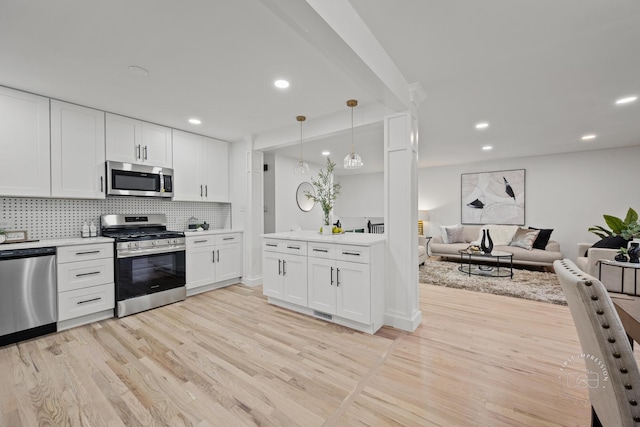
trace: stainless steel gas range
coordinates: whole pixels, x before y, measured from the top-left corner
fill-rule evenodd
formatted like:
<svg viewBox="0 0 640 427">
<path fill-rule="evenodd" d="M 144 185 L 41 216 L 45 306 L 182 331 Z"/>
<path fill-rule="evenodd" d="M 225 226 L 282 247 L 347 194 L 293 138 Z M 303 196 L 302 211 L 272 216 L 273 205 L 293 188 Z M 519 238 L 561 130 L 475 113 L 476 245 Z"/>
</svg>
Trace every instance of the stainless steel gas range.
<svg viewBox="0 0 640 427">
<path fill-rule="evenodd" d="M 115 316 L 121 317 L 186 299 L 185 260 L 185 233 L 167 230 L 166 216 L 162 214 L 152 214 L 148 215 L 101 215 L 101 234 L 115 239 L 115 288 L 116 301 Z"/>
</svg>

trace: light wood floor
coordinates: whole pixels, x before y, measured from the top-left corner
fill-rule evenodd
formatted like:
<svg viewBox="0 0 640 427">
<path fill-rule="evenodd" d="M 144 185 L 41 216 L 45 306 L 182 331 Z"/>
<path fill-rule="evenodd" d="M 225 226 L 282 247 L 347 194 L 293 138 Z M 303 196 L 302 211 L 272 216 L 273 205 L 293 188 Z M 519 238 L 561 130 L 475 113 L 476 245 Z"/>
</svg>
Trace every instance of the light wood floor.
<svg viewBox="0 0 640 427">
<path fill-rule="evenodd" d="M 384 327 L 374 337 L 268 305 L 259 287 L 253 289 L 236 285 L 189 298 L 185 301 L 121 319 L 112 319 L 10 346 L 0 348 L 0 426 L 119 426 L 123 425 L 210 426 L 388 426 L 584 426 L 589 424 L 589 404 L 586 390 L 569 387 L 560 370 L 564 361 L 581 352 L 576 333 L 567 307 L 420 284 L 423 324 L 412 334 Z"/>
</svg>

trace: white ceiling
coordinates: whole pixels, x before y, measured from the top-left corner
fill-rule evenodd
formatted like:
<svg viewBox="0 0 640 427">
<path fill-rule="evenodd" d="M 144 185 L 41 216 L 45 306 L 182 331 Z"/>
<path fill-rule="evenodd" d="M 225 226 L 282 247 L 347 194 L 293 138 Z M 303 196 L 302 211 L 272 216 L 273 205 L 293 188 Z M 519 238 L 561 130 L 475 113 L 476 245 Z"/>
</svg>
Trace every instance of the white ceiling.
<svg viewBox="0 0 640 427">
<path fill-rule="evenodd" d="M 379 103 L 382 97 L 356 62 L 342 61 L 340 41 L 321 45 L 313 37 L 314 19 L 287 18 L 288 8 L 300 8 L 301 0 L 235 0 L 231 1 L 111 0 L 0 0 L 0 84 L 231 141 L 284 129 L 297 130 L 296 115 L 307 115 L 306 127 L 319 118 L 341 113 L 348 118 L 347 98 L 358 99 L 361 106 Z M 489 0 L 477 1 L 465 0 L 349 0 L 408 83 L 420 82 L 427 95 L 419 110 L 421 167 L 493 159 L 640 145 L 640 101 L 624 106 L 613 105 L 618 97 L 640 93 L 640 3 L 636 0 Z M 366 164 L 360 172 L 374 172 L 382 169 L 382 130 L 378 125 L 355 130 L 355 146 Z M 350 147 L 350 132 L 336 132 L 329 138 L 315 137 L 304 143 L 305 158 L 322 164 L 321 150 L 328 147 L 339 166 Z M 280 152 L 298 157 L 295 139 L 288 138 Z M 272 87 L 276 77 L 290 79 L 292 86 L 283 92 Z M 149 69 L 149 76 L 135 76 L 127 70 L 131 64 Z M 477 131 L 473 125 L 484 119 L 491 124 L 486 131 Z M 580 137 L 588 132 L 599 135 L 593 142 L 580 142 Z M 202 118 L 202 126 L 188 125 L 188 117 Z M 494 151 L 482 152 L 481 145 L 493 145 Z"/>
</svg>

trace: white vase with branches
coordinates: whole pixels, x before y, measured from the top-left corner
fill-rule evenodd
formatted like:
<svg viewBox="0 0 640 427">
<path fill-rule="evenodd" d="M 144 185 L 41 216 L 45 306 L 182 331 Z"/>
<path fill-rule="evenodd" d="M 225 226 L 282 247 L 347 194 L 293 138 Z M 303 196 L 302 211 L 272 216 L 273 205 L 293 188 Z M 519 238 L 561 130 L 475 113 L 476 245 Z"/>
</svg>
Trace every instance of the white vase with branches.
<svg viewBox="0 0 640 427">
<path fill-rule="evenodd" d="M 338 195 L 340 194 L 340 183 L 333 183 L 333 172 L 336 166 L 336 164 L 331 161 L 328 156 L 326 170 L 320 169 L 318 175 L 318 179 L 311 178 L 312 185 L 314 186 L 316 195 L 309 192 L 305 192 L 305 196 L 316 203 L 319 203 L 323 211 L 323 223 L 322 230 L 323 234 L 332 234 L 332 228 L 331 213 Z"/>
</svg>

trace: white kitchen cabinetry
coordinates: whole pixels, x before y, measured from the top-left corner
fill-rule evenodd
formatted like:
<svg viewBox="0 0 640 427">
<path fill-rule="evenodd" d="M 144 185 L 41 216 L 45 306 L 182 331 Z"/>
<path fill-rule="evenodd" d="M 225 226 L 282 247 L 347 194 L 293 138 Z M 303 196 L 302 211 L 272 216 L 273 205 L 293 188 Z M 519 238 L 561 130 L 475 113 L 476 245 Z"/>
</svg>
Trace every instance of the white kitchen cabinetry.
<svg viewBox="0 0 640 427">
<path fill-rule="evenodd" d="M 172 132 L 171 128 L 118 115 L 106 113 L 106 160 L 152 166 L 173 168 Z"/>
<path fill-rule="evenodd" d="M 269 239 L 264 241 L 263 250 L 263 295 L 283 300 L 297 305 L 306 306 L 308 293 L 306 282 L 307 270 L 307 242 L 293 242 Z"/>
<path fill-rule="evenodd" d="M 106 186 L 105 177 L 105 112 L 55 100 L 51 100 L 51 196 L 56 197 L 83 198 L 88 199 L 104 199 Z"/>
<path fill-rule="evenodd" d="M 383 238 L 352 236 L 339 240 L 331 236 L 302 240 L 310 234 L 300 233 L 278 233 L 264 236 L 263 247 L 263 292 L 271 303 L 369 333 L 374 333 L 383 325 L 383 283 L 384 277 Z M 294 247 L 301 247 L 303 254 L 293 256 L 291 252 Z M 297 265 L 302 262 L 307 263 L 304 268 Z M 288 270 L 283 273 L 283 263 Z M 284 238 L 273 238 L 280 235 Z"/>
<path fill-rule="evenodd" d="M 57 252 L 58 315 L 58 330 L 62 330 L 88 323 L 113 317 L 114 313 L 115 299 L 113 243 L 98 243 L 93 244 L 58 247 Z"/>
<path fill-rule="evenodd" d="M 49 197 L 51 193 L 50 168 L 50 138 L 49 99 L 39 96 L 6 88 L 0 86 L 0 154 L 2 164 L 0 171 L 0 195 L 5 196 L 40 197 Z"/>
<path fill-rule="evenodd" d="M 186 278 L 187 296 L 237 283 L 242 274 L 242 233 L 234 232 L 230 233 L 214 234 L 203 232 L 192 236 L 186 235 Z"/>
<path fill-rule="evenodd" d="M 228 143 L 211 138 L 177 130 L 173 130 L 174 188 L 174 201 L 196 201 L 229 202 L 228 158 Z"/>
</svg>

